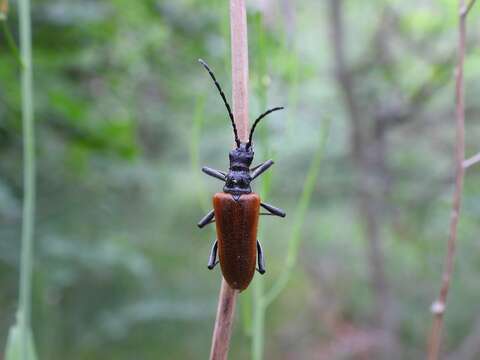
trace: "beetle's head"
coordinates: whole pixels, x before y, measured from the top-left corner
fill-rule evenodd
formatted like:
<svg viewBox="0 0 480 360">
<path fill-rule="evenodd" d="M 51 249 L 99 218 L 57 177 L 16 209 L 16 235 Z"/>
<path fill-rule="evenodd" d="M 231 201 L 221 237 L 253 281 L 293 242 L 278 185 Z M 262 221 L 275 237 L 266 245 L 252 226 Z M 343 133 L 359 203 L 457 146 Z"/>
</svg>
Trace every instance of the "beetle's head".
<svg viewBox="0 0 480 360">
<path fill-rule="evenodd" d="M 226 178 L 226 183 L 223 191 L 237 195 L 251 192 L 250 184 L 251 180 L 250 171 L 250 166 L 253 160 L 254 155 L 252 139 L 256 127 L 262 118 L 275 111 L 283 109 L 283 107 L 278 107 L 268 110 L 259 116 L 254 122 L 250 130 L 247 143 L 244 143 L 240 140 L 233 113 L 224 93 L 210 68 L 203 60 L 199 59 L 199 61 L 207 71 L 211 77 L 227 109 L 233 131 L 236 148 L 229 152 L 230 168 Z"/>
<path fill-rule="evenodd" d="M 254 154 L 253 148 L 245 143 L 240 143 L 239 147 L 237 147 L 229 152 L 230 165 L 229 171 L 226 177 L 226 182 L 224 188 L 225 192 L 233 194 L 243 194 L 251 192 L 250 182 L 251 182 L 250 172 L 249 168 L 253 160 Z"/>
<path fill-rule="evenodd" d="M 247 143 L 240 143 L 239 147 L 237 147 L 230 151 L 229 155 L 230 165 L 230 169 L 238 168 L 236 170 L 248 170 L 253 160 L 254 154 L 253 147 L 248 145 Z"/>
</svg>

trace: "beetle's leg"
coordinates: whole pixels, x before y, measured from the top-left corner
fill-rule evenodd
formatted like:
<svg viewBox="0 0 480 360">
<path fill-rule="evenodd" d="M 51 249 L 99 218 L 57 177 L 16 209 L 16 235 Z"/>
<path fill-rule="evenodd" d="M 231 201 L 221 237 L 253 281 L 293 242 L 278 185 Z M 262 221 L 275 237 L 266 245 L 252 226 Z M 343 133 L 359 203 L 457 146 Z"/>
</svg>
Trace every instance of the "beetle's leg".
<svg viewBox="0 0 480 360">
<path fill-rule="evenodd" d="M 266 272 L 265 267 L 265 262 L 262 248 L 260 243 L 257 239 L 257 251 L 258 263 L 258 267 L 257 271 L 261 274 L 263 275 Z"/>
<path fill-rule="evenodd" d="M 270 214 L 281 217 L 285 217 L 286 215 L 286 214 L 282 209 L 278 208 L 266 203 L 261 202 L 261 204 L 260 205 L 270 213 Z"/>
<path fill-rule="evenodd" d="M 268 160 L 263 163 L 259 165 L 252 169 L 251 174 L 251 180 L 253 180 L 259 176 L 264 172 L 270 167 L 274 164 L 273 160 Z"/>
<path fill-rule="evenodd" d="M 217 170 L 207 167 L 202 167 L 202 171 L 206 174 L 213 177 L 218 179 L 222 181 L 225 181 L 226 175 L 226 173 L 222 171 Z"/>
<path fill-rule="evenodd" d="M 204 216 L 198 223 L 197 226 L 200 228 L 202 228 L 212 222 L 213 222 L 214 218 L 214 210 L 212 210 Z"/>
<path fill-rule="evenodd" d="M 261 163 L 251 168 L 250 171 L 253 172 L 265 163 Z"/>
<path fill-rule="evenodd" d="M 217 252 L 218 244 L 216 239 L 212 247 L 211 252 L 209 258 L 208 264 L 207 266 L 209 270 L 212 270 L 218 263 L 217 259 L 216 261 L 217 256 Z"/>
</svg>

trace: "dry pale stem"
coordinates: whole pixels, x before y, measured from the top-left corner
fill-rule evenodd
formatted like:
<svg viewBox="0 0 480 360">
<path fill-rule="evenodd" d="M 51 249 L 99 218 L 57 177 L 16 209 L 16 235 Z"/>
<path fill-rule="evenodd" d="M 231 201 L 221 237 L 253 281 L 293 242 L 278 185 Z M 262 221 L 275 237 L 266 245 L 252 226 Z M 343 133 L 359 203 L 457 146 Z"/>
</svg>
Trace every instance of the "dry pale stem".
<svg viewBox="0 0 480 360">
<path fill-rule="evenodd" d="M 463 167 L 466 169 L 474 165 L 479 162 L 480 162 L 480 153 L 477 154 L 468 159 L 463 162 Z"/>
<path fill-rule="evenodd" d="M 245 0 L 230 0 L 231 37 L 232 77 L 233 112 L 239 137 L 242 142 L 248 141 L 248 50 L 247 21 Z M 216 321 L 212 339 L 212 344 L 210 358 L 212 360 L 227 360 L 232 329 L 237 291 L 230 288 L 223 278 L 219 297 Z"/>
<path fill-rule="evenodd" d="M 220 360 L 227 359 L 232 328 L 235 309 L 237 291 L 230 288 L 223 278 L 219 297 L 216 320 L 212 341 L 210 360 Z"/>
<path fill-rule="evenodd" d="M 231 31 L 231 47 L 232 69 L 232 83 L 233 105 L 233 110 L 235 121 L 238 131 L 240 140 L 245 143 L 248 139 L 248 83 L 248 45 L 247 20 L 245 0 L 230 0 L 230 7 Z"/>
<path fill-rule="evenodd" d="M 439 358 L 443 325 L 443 321 L 451 279 L 453 273 L 459 221 L 462 198 L 463 186 L 465 171 L 464 163 L 465 151 L 465 121 L 464 98 L 464 66 L 466 35 L 466 17 L 474 3 L 474 0 L 465 6 L 465 0 L 459 0 L 458 62 L 456 72 L 456 136 L 455 159 L 455 188 L 453 196 L 451 219 L 450 220 L 450 230 L 440 292 L 439 296 L 432 306 L 432 310 L 434 317 L 429 341 L 428 354 L 428 360 L 436 360 Z"/>
</svg>

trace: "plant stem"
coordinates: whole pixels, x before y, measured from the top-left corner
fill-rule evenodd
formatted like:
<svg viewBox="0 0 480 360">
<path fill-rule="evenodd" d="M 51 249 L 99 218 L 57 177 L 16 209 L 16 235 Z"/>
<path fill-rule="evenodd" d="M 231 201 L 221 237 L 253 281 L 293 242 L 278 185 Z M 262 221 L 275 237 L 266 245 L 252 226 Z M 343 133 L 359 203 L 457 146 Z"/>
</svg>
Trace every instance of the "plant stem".
<svg viewBox="0 0 480 360">
<path fill-rule="evenodd" d="M 466 169 L 476 164 L 476 163 L 480 162 L 480 153 L 479 153 L 468 159 L 463 162 L 463 167 Z"/>
<path fill-rule="evenodd" d="M 247 17 L 245 0 L 230 0 L 231 47 L 232 77 L 233 112 L 239 137 L 242 142 L 246 142 L 248 138 L 249 123 L 248 118 L 249 109 L 248 102 L 248 80 L 249 74 L 248 65 L 248 44 Z"/>
<path fill-rule="evenodd" d="M 24 172 L 23 176 L 24 180 L 24 189 L 22 235 L 21 266 L 20 275 L 20 308 L 23 313 L 21 326 L 23 335 L 22 343 L 22 360 L 28 360 L 30 354 L 28 350 L 28 335 L 30 331 L 31 321 L 31 301 L 32 279 L 33 257 L 33 243 L 35 200 L 35 150 L 34 127 L 33 85 L 32 66 L 32 53 L 30 4 L 30 0 L 19 0 L 20 42 L 21 54 L 23 66 L 21 73 L 22 111 Z"/>
<path fill-rule="evenodd" d="M 453 196 L 452 208 L 450 224 L 450 232 L 447 247 L 447 251 L 442 278 L 442 283 L 438 299 L 432 305 L 432 310 L 434 317 L 429 340 L 428 355 L 428 360 L 437 360 L 439 357 L 443 324 L 443 321 L 450 284 L 454 268 L 454 264 L 458 234 L 458 226 L 460 217 L 465 169 L 463 163 L 465 159 L 465 120 L 464 97 L 464 67 L 466 36 L 466 19 L 468 14 L 475 1 L 470 1 L 469 5 L 465 8 L 465 0 L 459 0 L 458 54 L 458 60 L 456 75 L 456 135 L 455 158 L 455 188 Z"/>
<path fill-rule="evenodd" d="M 470 0 L 468 4 L 467 5 L 462 7 L 461 10 L 460 16 L 462 16 L 466 17 L 472 8 L 475 4 L 476 0 Z"/>
<path fill-rule="evenodd" d="M 230 0 L 231 51 L 232 67 L 232 83 L 233 113 L 240 141 L 245 142 L 248 140 L 248 46 L 247 23 L 247 17 L 245 0 Z M 219 298 L 216 321 L 212 339 L 212 343 L 210 359 L 221 360 L 227 359 L 231 335 L 237 291 L 230 288 L 223 278 Z"/>
<path fill-rule="evenodd" d="M 263 359 L 265 336 L 265 315 L 266 309 L 264 299 L 264 279 L 261 277 L 255 277 L 253 284 L 253 302 L 254 304 L 252 326 L 252 341 L 251 350 L 252 360 L 259 360 Z M 266 199 L 270 191 L 272 172 L 266 174 L 262 180 L 261 195 L 261 199 Z M 262 234 L 259 234 L 259 238 L 263 238 Z"/>
<path fill-rule="evenodd" d="M 210 357 L 211 360 L 224 360 L 228 358 L 228 353 L 235 309 L 237 291 L 230 288 L 226 281 L 222 279 L 217 310 L 216 320 L 212 339 L 212 343 Z"/>
<path fill-rule="evenodd" d="M 252 360 L 261 360 L 263 357 L 264 346 L 265 320 L 265 307 L 263 299 L 264 285 L 263 279 L 258 278 L 253 282 L 254 300 L 254 305 L 252 327 Z"/>
</svg>

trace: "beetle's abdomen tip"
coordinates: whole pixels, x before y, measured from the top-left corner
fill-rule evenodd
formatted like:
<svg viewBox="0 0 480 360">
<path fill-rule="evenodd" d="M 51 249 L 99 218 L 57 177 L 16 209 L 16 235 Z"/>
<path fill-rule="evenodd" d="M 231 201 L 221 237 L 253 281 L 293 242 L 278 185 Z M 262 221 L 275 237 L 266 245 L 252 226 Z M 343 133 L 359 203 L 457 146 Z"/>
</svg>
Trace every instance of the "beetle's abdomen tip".
<svg viewBox="0 0 480 360">
<path fill-rule="evenodd" d="M 248 287 L 249 283 L 247 284 L 240 284 L 237 282 L 233 282 L 231 283 L 227 281 L 227 282 L 232 289 L 241 292 L 245 290 Z"/>
</svg>

